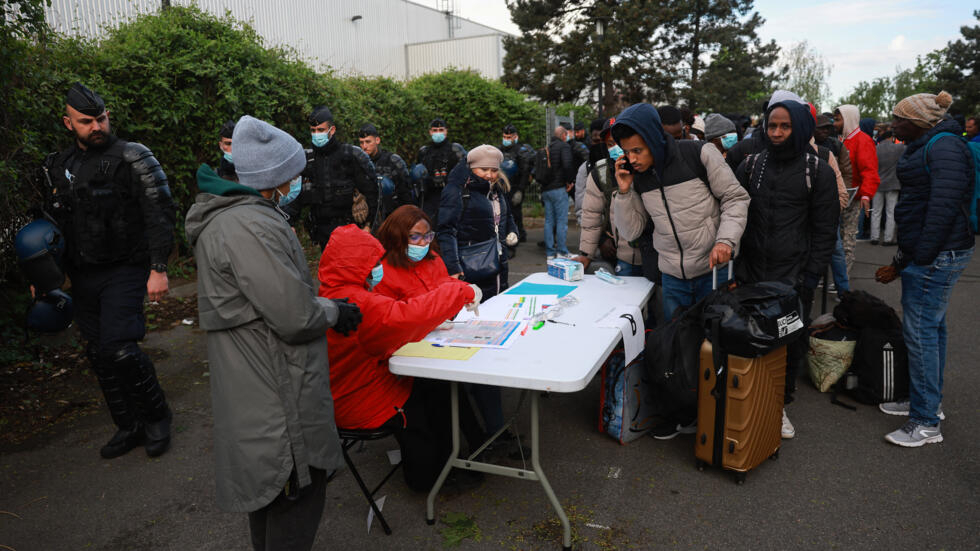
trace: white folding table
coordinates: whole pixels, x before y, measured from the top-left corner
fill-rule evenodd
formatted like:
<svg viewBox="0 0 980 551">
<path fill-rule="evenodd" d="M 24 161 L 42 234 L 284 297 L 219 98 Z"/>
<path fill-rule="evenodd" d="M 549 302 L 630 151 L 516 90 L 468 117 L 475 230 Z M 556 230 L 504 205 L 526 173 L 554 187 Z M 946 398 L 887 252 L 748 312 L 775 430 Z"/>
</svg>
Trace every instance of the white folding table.
<svg viewBox="0 0 980 551">
<path fill-rule="evenodd" d="M 539 330 L 530 329 L 508 349 L 482 349 L 466 361 L 400 356 L 390 357 L 389 369 L 394 374 L 451 381 L 452 453 L 427 498 L 426 522 L 433 525 L 435 497 L 453 467 L 540 482 L 550 502 L 559 516 L 563 530 L 563 548 L 570 549 L 571 543 L 570 524 L 540 465 L 539 440 L 539 391 L 562 392 L 576 392 L 586 387 L 621 338 L 620 330 L 614 328 L 596 326 L 597 322 L 617 307 L 626 306 L 644 307 L 653 294 L 654 284 L 642 277 L 624 277 L 625 285 L 612 285 L 588 274 L 582 281 L 566 282 L 542 273 L 535 273 L 520 282 L 575 285 L 576 289 L 571 293 L 580 303 L 565 310 L 557 320 L 574 325 L 547 323 Z M 459 382 L 484 384 L 515 388 L 530 392 L 531 457 L 532 471 L 471 460 L 508 427 L 503 428 L 467 458 L 459 458 L 460 444 L 458 387 Z M 508 300 L 503 294 L 489 300 Z"/>
</svg>

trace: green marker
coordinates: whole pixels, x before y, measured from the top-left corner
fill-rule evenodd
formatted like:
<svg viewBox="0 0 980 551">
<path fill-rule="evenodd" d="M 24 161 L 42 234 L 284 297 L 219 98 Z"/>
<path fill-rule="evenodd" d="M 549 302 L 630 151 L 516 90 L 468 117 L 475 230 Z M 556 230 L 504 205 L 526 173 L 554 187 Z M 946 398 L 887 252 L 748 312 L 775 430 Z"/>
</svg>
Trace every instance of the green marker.
<svg viewBox="0 0 980 551">
<path fill-rule="evenodd" d="M 537 321 L 532 327 L 533 330 L 539 330 L 540 328 L 544 326 L 545 322 L 543 321 Z"/>
</svg>

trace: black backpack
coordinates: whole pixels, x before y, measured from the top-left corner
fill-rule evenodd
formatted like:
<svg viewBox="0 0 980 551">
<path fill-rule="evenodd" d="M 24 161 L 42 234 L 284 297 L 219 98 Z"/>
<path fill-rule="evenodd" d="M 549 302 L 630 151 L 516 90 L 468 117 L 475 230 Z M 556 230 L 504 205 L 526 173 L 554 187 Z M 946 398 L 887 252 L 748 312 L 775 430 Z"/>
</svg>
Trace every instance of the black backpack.
<svg viewBox="0 0 980 551">
<path fill-rule="evenodd" d="M 655 392 L 659 406 L 658 411 L 659 415 L 666 415 L 672 412 L 696 406 L 697 402 L 698 376 L 700 369 L 700 348 L 706 336 L 701 323 L 701 317 L 705 301 L 702 300 L 682 312 L 675 313 L 674 318 L 647 333 L 646 337 L 644 357 L 648 375 L 656 387 Z"/>
<path fill-rule="evenodd" d="M 552 178 L 552 168 L 549 149 L 546 145 L 545 147 L 536 151 L 534 163 L 534 177 L 540 186 L 544 186 L 551 182 Z"/>
<path fill-rule="evenodd" d="M 905 400 L 909 394 L 908 352 L 904 340 L 901 321 L 895 310 L 879 298 L 864 291 L 841 292 L 841 303 L 834 308 L 834 316 L 842 325 L 859 332 L 851 367 L 835 385 L 831 398 L 832 403 L 851 409 L 856 409 L 838 399 L 839 392 L 846 393 L 860 403 L 875 405 L 880 403 Z"/>
</svg>

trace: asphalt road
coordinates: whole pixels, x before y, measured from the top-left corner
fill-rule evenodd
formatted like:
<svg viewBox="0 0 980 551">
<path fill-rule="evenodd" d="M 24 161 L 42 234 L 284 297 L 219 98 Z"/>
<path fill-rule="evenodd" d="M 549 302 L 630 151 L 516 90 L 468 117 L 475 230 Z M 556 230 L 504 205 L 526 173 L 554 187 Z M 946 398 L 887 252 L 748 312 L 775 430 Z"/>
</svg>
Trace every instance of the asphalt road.
<svg viewBox="0 0 980 551">
<path fill-rule="evenodd" d="M 577 394 L 552 394 L 542 400 L 542 464 L 573 523 L 575 549 L 980 549 L 980 440 L 973 430 L 980 425 L 980 363 L 977 359 L 980 265 L 975 260 L 954 290 L 949 313 L 949 357 L 946 378 L 944 443 L 906 450 L 883 442 L 882 436 L 903 422 L 864 405 L 852 412 L 833 405 L 805 379 L 800 380 L 797 401 L 788 408 L 798 436 L 784 444 L 779 458 L 751 472 L 745 485 L 736 486 L 727 472 L 695 470 L 692 435 L 661 442 L 646 437 L 624 446 L 597 432 L 599 380 Z M 56 436 L 37 448 L 0 456 L 0 550 L 249 550 L 246 515 L 219 512 L 214 499 L 210 404 L 204 336 L 197 328 L 182 327 L 152 334 L 144 344 L 156 357 L 161 380 L 176 411 L 173 449 L 158 459 L 148 459 L 141 449 L 109 462 L 98 457 L 98 449 L 113 432 L 105 411 L 62 426 Z M 466 534 L 458 549 L 558 549 L 560 540 L 558 522 L 539 487 L 524 480 L 492 477 L 471 493 L 439 498 L 436 527 L 424 524 L 424 496 L 410 492 L 398 475 L 380 492 L 387 496 L 384 512 L 395 533 L 386 537 L 377 523 L 366 533 L 367 506 L 349 473 L 342 473 L 328 488 L 327 504 L 314 549 L 442 549 Z M 898 308 L 900 285 L 881 286 L 870 279 L 875 267 L 889 260 L 892 250 L 859 242 L 854 288 L 870 290 Z M 511 264 L 511 282 L 544 268 L 544 251 L 535 247 L 543 232 L 533 229 Z M 372 442 L 354 455 L 365 477 L 373 481 L 386 469 L 386 451 L 398 448 L 393 439 Z M 576 251 L 577 233 L 571 230 L 569 242 Z M 513 403 L 517 392 L 506 391 L 506 400 Z"/>
</svg>

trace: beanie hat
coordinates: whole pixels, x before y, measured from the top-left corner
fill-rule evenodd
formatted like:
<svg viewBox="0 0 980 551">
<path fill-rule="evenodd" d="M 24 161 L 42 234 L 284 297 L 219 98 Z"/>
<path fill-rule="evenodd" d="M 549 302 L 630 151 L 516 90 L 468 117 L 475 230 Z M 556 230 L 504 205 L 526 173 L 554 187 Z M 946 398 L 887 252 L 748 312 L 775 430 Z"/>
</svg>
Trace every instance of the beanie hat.
<svg viewBox="0 0 980 551">
<path fill-rule="evenodd" d="M 302 172 L 306 165 L 306 155 L 300 143 L 287 133 L 261 120 L 245 115 L 239 119 L 234 129 L 232 146 L 239 183 L 259 191 L 274 188 L 292 180 Z"/>
<path fill-rule="evenodd" d="M 472 168 L 499 168 L 504 156 L 501 151 L 492 145 L 484 144 L 471 150 L 467 155 L 467 165 Z"/>
<path fill-rule="evenodd" d="M 705 135 L 705 140 L 708 141 L 725 135 L 732 132 L 736 132 L 736 128 L 733 122 L 723 115 L 716 113 L 711 113 L 705 117 L 704 122 L 705 127 L 704 131 Z"/>
<path fill-rule="evenodd" d="M 914 94 L 903 99 L 893 108 L 893 114 L 899 117 L 911 120 L 917 126 L 924 128 L 931 128 L 940 122 L 953 101 L 951 96 L 947 91 L 942 91 L 937 95 L 926 93 Z"/>
<path fill-rule="evenodd" d="M 703 118 L 699 116 L 695 115 L 694 120 L 691 126 L 692 130 L 697 130 L 704 133 L 705 129 L 705 122 Z"/>
</svg>

